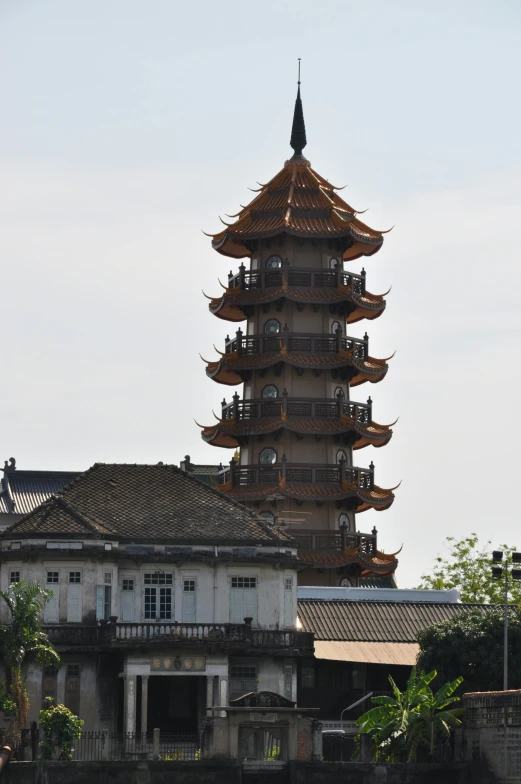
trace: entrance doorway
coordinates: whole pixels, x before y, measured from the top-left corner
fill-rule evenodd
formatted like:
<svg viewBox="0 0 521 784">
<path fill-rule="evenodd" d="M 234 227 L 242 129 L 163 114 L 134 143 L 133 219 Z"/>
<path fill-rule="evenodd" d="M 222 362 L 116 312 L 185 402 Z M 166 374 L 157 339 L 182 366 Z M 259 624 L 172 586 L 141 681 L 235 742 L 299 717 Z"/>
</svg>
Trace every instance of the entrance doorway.
<svg viewBox="0 0 521 784">
<path fill-rule="evenodd" d="M 197 734 L 206 709 L 206 678 L 199 676 L 180 676 L 150 676 L 149 681 L 147 726 L 150 734 L 155 727 L 160 728 L 162 734 Z"/>
</svg>

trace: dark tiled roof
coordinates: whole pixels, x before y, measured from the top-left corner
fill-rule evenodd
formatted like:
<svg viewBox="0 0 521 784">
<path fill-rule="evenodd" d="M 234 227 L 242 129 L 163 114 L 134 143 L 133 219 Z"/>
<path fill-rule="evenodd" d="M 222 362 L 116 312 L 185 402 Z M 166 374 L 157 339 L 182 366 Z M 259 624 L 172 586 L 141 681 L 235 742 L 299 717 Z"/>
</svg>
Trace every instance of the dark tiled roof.
<svg viewBox="0 0 521 784">
<path fill-rule="evenodd" d="M 17 469 L 5 471 L 0 490 L 0 513 L 27 514 L 45 501 L 53 494 L 61 491 L 64 486 L 78 476 L 78 472 L 54 471 L 34 471 Z"/>
<path fill-rule="evenodd" d="M 439 622 L 448 620 L 466 610 L 477 609 L 485 614 L 491 605 L 472 605 L 456 603 L 368 601 L 298 600 L 298 616 L 304 631 L 314 632 L 316 640 L 362 641 L 383 642 L 416 642 L 418 632 Z"/>
<path fill-rule="evenodd" d="M 178 542 L 233 543 L 258 543 L 266 545 L 286 545 L 292 542 L 290 537 L 267 523 L 245 507 L 231 500 L 174 466 L 164 465 L 150 465 L 102 464 L 98 463 L 68 485 L 62 493 L 54 496 L 8 529 L 3 536 L 10 538 L 14 535 L 47 535 L 74 534 L 84 536 L 109 536 L 122 539 L 161 541 L 174 539 Z"/>
</svg>

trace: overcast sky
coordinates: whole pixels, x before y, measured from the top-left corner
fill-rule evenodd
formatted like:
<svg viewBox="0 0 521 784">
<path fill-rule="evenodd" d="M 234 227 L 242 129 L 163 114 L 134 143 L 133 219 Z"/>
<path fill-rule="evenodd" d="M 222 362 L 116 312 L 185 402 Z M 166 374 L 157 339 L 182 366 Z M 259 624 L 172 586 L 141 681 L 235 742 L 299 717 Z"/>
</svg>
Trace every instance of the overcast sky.
<svg viewBox="0 0 521 784">
<path fill-rule="evenodd" d="M 223 398 L 235 390 L 207 380 L 199 354 L 212 359 L 232 326 L 210 315 L 200 289 L 216 296 L 234 262 L 215 253 L 201 231 L 219 231 L 219 215 L 231 214 L 253 197 L 247 189 L 274 176 L 288 157 L 297 57 L 302 57 L 302 92 L 308 139 L 306 154 L 315 169 L 337 186 L 348 185 L 342 195 L 378 230 L 395 226 L 378 254 L 365 261 L 369 291 L 380 293 L 393 286 L 383 318 L 351 327 L 356 336 L 368 329 L 372 356 L 385 357 L 398 350 L 383 383 L 356 388 L 355 400 L 373 396 L 375 420 L 384 424 L 400 418 L 389 446 L 356 453 L 360 465 L 375 461 L 377 483 L 388 488 L 403 480 L 391 511 L 359 515 L 359 529 L 379 528 L 380 545 L 389 553 L 404 545 L 397 577 L 402 588 L 416 584 L 450 535 L 462 536 L 471 531 L 521 547 L 518 500 L 520 423 L 521 151 L 519 94 L 521 10 L 518 0 L 410 0 L 280 0 L 261 3 L 163 0 L 0 0 L 1 125 L 0 130 L 0 306 L 2 330 L 0 458 L 16 457 L 19 468 L 84 470 L 94 462 L 178 463 L 187 452 L 196 463 L 230 460 L 230 452 L 204 445 L 193 419 L 209 425 Z"/>
</svg>

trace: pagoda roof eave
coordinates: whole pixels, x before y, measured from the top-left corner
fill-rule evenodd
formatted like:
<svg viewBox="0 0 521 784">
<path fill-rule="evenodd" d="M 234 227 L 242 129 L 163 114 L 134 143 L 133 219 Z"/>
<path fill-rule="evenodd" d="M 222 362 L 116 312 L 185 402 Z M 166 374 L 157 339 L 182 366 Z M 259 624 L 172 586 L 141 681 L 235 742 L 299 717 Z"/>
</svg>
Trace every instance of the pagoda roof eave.
<svg viewBox="0 0 521 784">
<path fill-rule="evenodd" d="M 283 234 L 299 238 L 320 239 L 341 239 L 352 236 L 351 232 L 343 231 L 319 234 L 304 231 L 300 232 L 286 227 L 282 230 L 278 228 L 272 232 L 261 232 L 244 235 L 234 235 L 227 231 L 220 235 L 218 241 L 212 241 L 212 248 L 224 256 L 236 259 L 251 257 L 252 251 L 243 243 L 251 241 L 256 241 L 264 239 L 272 239 Z M 344 261 L 354 261 L 362 257 L 368 257 L 374 255 L 382 247 L 383 241 L 374 245 L 357 240 L 343 254 Z"/>
<path fill-rule="evenodd" d="M 378 447 L 386 445 L 392 437 L 393 432 L 389 426 L 382 426 L 372 423 L 369 428 L 352 419 L 336 420 L 294 420 L 281 418 L 270 420 L 250 420 L 237 423 L 233 420 L 223 421 L 207 427 L 202 427 L 201 436 L 207 444 L 224 448 L 238 448 L 240 444 L 239 440 L 241 436 L 271 435 L 282 429 L 302 435 L 319 435 L 326 436 L 353 433 L 358 436 L 352 447 L 356 450 L 371 445 Z"/>
<path fill-rule="evenodd" d="M 243 487 L 232 487 L 230 483 L 222 485 L 216 485 L 216 489 L 233 499 L 243 503 L 251 501 L 263 500 L 274 495 L 279 495 L 296 500 L 319 501 L 340 501 L 354 498 L 358 500 L 356 512 L 372 508 L 378 511 L 389 508 L 395 499 L 392 491 L 383 489 L 376 486 L 370 490 L 363 491 L 355 485 L 345 482 L 341 485 L 306 485 L 281 481 L 275 485 L 254 485 Z"/>
<path fill-rule="evenodd" d="M 385 360 L 380 360 L 370 357 L 366 360 L 356 360 L 342 352 L 335 354 L 326 355 L 283 352 L 276 354 L 270 354 L 239 357 L 236 353 L 225 355 L 215 362 L 208 362 L 206 371 L 208 376 L 218 383 L 232 386 L 244 382 L 240 372 L 268 369 L 279 363 L 283 363 L 306 370 L 337 370 L 347 367 L 351 367 L 358 371 L 349 382 L 352 388 L 364 382 L 377 383 L 384 378 L 388 370 L 388 366 Z"/>
<path fill-rule="evenodd" d="M 373 555 L 361 553 L 359 548 L 351 549 L 346 547 L 341 550 L 298 550 L 297 557 L 299 561 L 307 563 L 313 568 L 340 568 L 351 565 L 358 565 L 362 570 L 362 574 L 378 574 L 382 576 L 393 574 L 398 566 L 398 559 L 393 555 L 388 555 L 378 552 Z"/>
</svg>

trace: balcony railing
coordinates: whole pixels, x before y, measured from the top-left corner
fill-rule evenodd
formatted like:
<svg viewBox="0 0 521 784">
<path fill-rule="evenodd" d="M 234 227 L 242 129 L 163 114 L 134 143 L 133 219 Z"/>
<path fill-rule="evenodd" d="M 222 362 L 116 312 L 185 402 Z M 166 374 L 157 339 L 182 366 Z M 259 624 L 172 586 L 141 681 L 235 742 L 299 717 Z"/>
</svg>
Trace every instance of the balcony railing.
<svg viewBox="0 0 521 784">
<path fill-rule="evenodd" d="M 285 280 L 289 288 L 337 288 L 341 285 L 346 286 L 352 286 L 353 293 L 360 296 L 366 294 L 366 274 L 364 269 L 360 275 L 349 272 L 344 272 L 341 265 L 333 269 L 301 267 L 292 267 L 284 263 L 281 269 L 246 270 L 245 266 L 241 264 L 238 274 L 228 273 L 228 288 L 240 288 L 244 290 L 254 290 L 274 288 L 280 288 Z"/>
<path fill-rule="evenodd" d="M 289 528 L 288 533 L 298 544 L 301 550 L 314 549 L 341 550 L 346 546 L 351 549 L 360 548 L 360 552 L 370 555 L 374 555 L 377 549 L 377 533 L 375 528 L 372 534 L 364 533 L 356 533 L 352 534 L 342 531 L 306 530 L 298 529 L 298 531 L 294 531 Z"/>
<path fill-rule="evenodd" d="M 289 352 L 320 353 L 333 354 L 343 351 L 354 350 L 354 358 L 361 360 L 367 359 L 369 355 L 368 344 L 369 340 L 366 332 L 363 339 L 348 337 L 343 337 L 340 327 L 334 336 L 322 333 L 306 333 L 290 332 L 285 326 L 280 332 L 272 334 L 244 335 L 241 329 L 237 330 L 235 338 L 227 337 L 225 341 L 225 354 L 236 352 L 241 356 L 255 355 L 267 353 L 279 353 L 284 346 Z"/>
<path fill-rule="evenodd" d="M 313 398 L 301 398 L 289 397 L 285 389 L 280 397 L 245 400 L 241 401 L 238 394 L 233 395 L 232 403 L 222 402 L 222 419 L 229 421 L 244 421 L 262 418 L 280 418 L 282 413 L 288 418 L 297 419 L 338 419 L 343 415 L 348 417 L 362 424 L 369 425 L 372 421 L 372 401 L 370 397 L 366 403 L 346 401 L 341 394 L 336 398 L 317 399 Z"/>
<path fill-rule="evenodd" d="M 229 467 L 223 468 L 219 473 L 219 482 L 223 484 L 231 480 L 233 487 L 243 487 L 262 484 L 278 484 L 280 478 L 292 483 L 321 485 L 328 484 L 342 485 L 344 481 L 355 485 L 360 489 L 372 489 L 374 485 L 374 466 L 372 462 L 368 468 L 360 468 L 346 465 L 345 460 L 341 460 L 338 464 L 289 463 L 283 455 L 282 462 L 266 465 L 240 466 L 232 459 Z"/>
<path fill-rule="evenodd" d="M 301 649 L 308 652 L 313 650 L 313 637 L 311 633 L 289 630 L 256 629 L 248 623 L 240 624 L 187 624 L 164 620 L 156 622 L 117 622 L 96 626 L 57 624 L 43 626 L 44 630 L 53 644 L 58 645 L 114 647 L 139 646 L 147 643 L 158 643 L 170 645 L 192 645 L 229 644 L 244 648 L 281 648 Z"/>
</svg>

